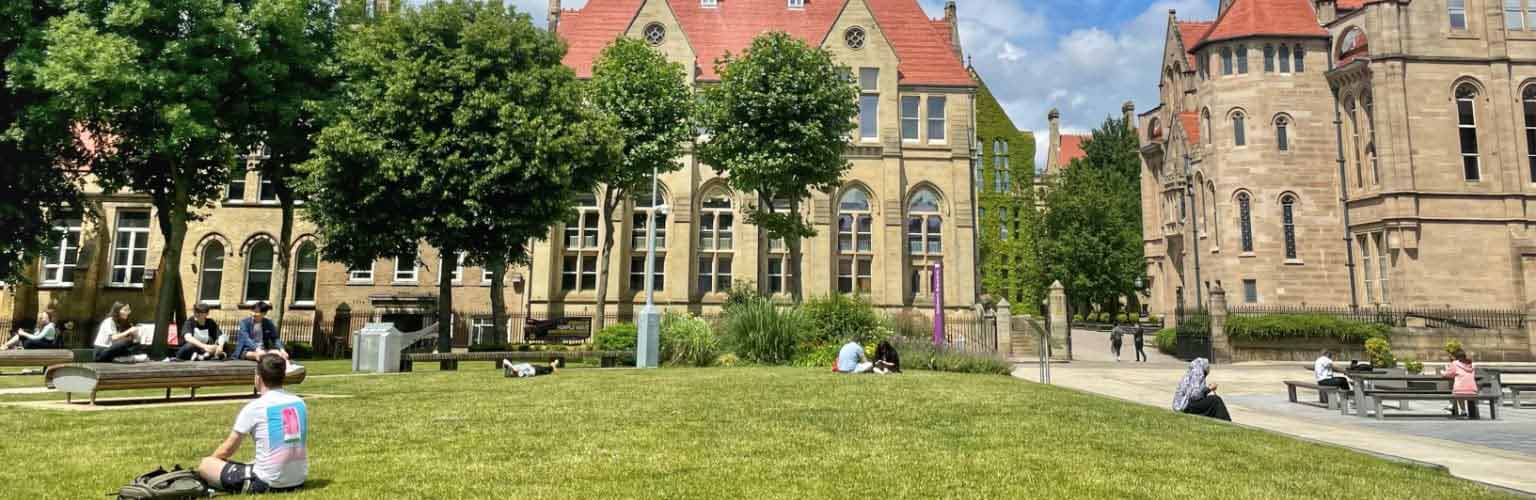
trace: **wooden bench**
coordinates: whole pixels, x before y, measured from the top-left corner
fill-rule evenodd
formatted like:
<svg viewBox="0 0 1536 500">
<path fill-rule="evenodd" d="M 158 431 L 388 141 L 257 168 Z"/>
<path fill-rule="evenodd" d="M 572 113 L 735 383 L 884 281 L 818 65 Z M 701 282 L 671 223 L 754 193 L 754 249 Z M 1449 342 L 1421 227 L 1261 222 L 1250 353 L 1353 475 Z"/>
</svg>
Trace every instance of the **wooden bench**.
<svg viewBox="0 0 1536 500">
<path fill-rule="evenodd" d="M 1454 395 L 1449 392 L 1435 391 L 1368 390 L 1363 393 L 1372 400 L 1372 405 L 1376 410 L 1376 419 L 1384 420 L 1384 407 L 1380 404 L 1385 401 L 1433 401 L 1437 400 L 1450 401 L 1468 401 L 1471 405 L 1486 401 L 1489 405 L 1489 416 L 1491 420 L 1498 420 L 1498 410 L 1501 405 L 1502 394 Z"/>
<path fill-rule="evenodd" d="M 1347 404 L 1347 394 L 1338 386 L 1320 386 L 1314 381 L 1287 380 L 1283 382 L 1287 387 L 1290 402 L 1299 403 L 1297 393 L 1298 388 L 1308 389 L 1317 392 L 1320 404 L 1325 406 L 1330 410 L 1339 409 L 1339 404 Z"/>
<path fill-rule="evenodd" d="M 486 352 L 415 353 L 408 353 L 402 356 L 400 372 L 412 372 L 412 363 L 417 362 L 448 361 L 492 361 L 496 368 L 501 368 L 501 360 L 508 359 L 518 361 L 546 361 L 557 358 L 562 360 L 569 359 L 599 359 L 602 367 L 617 366 L 620 359 L 627 356 L 634 356 L 634 352 L 626 351 L 513 351 L 495 352 Z"/>
<path fill-rule="evenodd" d="M 69 363 L 74 360 L 74 353 L 67 349 L 29 349 L 25 350 L 14 350 L 0 351 L 0 366 L 23 367 L 38 367 L 45 368 L 51 365 Z"/>
<path fill-rule="evenodd" d="M 78 393 L 89 394 L 91 404 L 95 404 L 97 393 L 101 391 L 133 389 L 165 389 L 168 400 L 173 388 L 191 388 L 191 397 L 195 398 L 197 389 L 201 387 L 228 386 L 254 386 L 256 362 L 242 361 L 153 362 L 131 364 L 109 363 L 70 363 L 50 366 L 45 373 L 46 386 L 67 393 L 67 402 L 72 402 L 72 395 Z M 307 375 L 305 370 L 301 369 L 286 374 L 285 385 L 301 384 Z"/>
</svg>

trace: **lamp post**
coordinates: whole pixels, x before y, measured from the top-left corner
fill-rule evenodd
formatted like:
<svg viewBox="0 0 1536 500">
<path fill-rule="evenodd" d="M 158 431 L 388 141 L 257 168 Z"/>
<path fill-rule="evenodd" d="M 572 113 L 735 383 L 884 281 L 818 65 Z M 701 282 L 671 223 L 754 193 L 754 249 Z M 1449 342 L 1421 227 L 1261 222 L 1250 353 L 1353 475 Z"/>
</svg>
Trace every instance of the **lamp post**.
<svg viewBox="0 0 1536 500">
<path fill-rule="evenodd" d="M 659 329 L 660 315 L 655 306 L 654 301 L 655 219 L 657 211 L 667 212 L 667 207 L 659 204 L 658 195 L 658 170 L 653 166 L 651 208 L 647 216 L 647 253 L 645 261 L 645 278 L 646 302 L 640 314 L 636 347 L 636 368 L 656 368 L 659 363 Z"/>
<path fill-rule="evenodd" d="M 1200 286 L 1202 282 L 1200 270 L 1199 234 L 1191 234 L 1191 227 L 1185 227 L 1184 232 L 1193 244 L 1196 291 L 1195 296 L 1197 304 L 1197 310 L 1203 309 Z M 1191 164 L 1191 158 L 1187 150 L 1183 153 L 1186 189 L 1189 199 L 1188 209 L 1191 214 L 1190 220 L 1198 220 L 1199 213 L 1194 213 L 1196 209 L 1195 198 L 1195 189 Z"/>
</svg>

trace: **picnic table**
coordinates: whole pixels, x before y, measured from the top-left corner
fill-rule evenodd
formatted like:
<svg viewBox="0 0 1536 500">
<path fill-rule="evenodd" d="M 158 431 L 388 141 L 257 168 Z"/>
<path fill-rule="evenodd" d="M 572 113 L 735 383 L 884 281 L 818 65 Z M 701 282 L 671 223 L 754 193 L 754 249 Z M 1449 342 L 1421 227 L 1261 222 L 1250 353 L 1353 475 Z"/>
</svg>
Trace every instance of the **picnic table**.
<svg viewBox="0 0 1536 500">
<path fill-rule="evenodd" d="M 1474 396 L 1454 395 L 1450 391 L 1451 380 L 1437 375 L 1371 375 L 1354 376 L 1353 393 L 1357 415 L 1369 418 L 1373 411 L 1378 420 L 1384 419 L 1384 401 L 1399 401 L 1399 410 L 1406 410 L 1410 401 L 1467 401 L 1471 403 L 1488 402 L 1490 406 L 1490 419 L 1497 420 L 1502 391 L 1497 377 L 1477 377 L 1480 393 Z M 1346 415 L 1348 407 L 1347 403 L 1343 408 Z"/>
<path fill-rule="evenodd" d="M 1521 409 L 1520 392 L 1536 391 L 1536 382 L 1510 382 L 1503 380 L 1503 375 L 1536 375 L 1536 366 L 1509 367 L 1499 366 L 1479 367 L 1478 369 L 1492 374 L 1499 379 L 1500 386 L 1511 393 L 1511 401 L 1513 408 Z"/>
</svg>

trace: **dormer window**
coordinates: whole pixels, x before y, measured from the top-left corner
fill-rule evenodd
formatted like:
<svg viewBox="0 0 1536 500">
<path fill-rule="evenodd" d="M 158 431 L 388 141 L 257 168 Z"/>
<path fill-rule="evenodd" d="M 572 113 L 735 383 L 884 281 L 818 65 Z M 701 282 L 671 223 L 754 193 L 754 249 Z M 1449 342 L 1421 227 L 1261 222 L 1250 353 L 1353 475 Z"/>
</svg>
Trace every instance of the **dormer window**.
<svg viewBox="0 0 1536 500">
<path fill-rule="evenodd" d="M 700 0 L 702 7 L 711 8 L 717 7 L 718 3 L 718 0 Z"/>
<path fill-rule="evenodd" d="M 788 8 L 793 9 L 803 9 L 805 6 L 805 0 L 788 0 Z"/>
</svg>

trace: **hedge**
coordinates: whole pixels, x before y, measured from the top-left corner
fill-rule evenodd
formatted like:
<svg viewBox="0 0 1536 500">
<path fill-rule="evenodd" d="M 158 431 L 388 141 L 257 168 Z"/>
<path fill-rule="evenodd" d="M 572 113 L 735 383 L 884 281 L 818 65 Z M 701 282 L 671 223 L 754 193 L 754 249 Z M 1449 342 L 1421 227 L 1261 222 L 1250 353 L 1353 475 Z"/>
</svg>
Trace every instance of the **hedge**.
<svg viewBox="0 0 1536 500">
<path fill-rule="evenodd" d="M 1231 339 L 1250 339 L 1254 340 L 1296 338 L 1330 338 L 1345 342 L 1361 342 L 1367 339 L 1380 337 L 1385 338 L 1390 334 L 1388 325 L 1348 320 L 1327 315 L 1309 314 L 1267 314 L 1248 316 L 1230 316 L 1224 329 Z"/>
<path fill-rule="evenodd" d="M 1155 344 L 1158 350 L 1165 354 L 1172 355 L 1176 355 L 1176 330 L 1172 328 L 1166 328 L 1157 332 L 1155 336 Z"/>
</svg>

